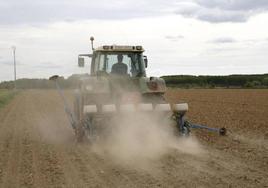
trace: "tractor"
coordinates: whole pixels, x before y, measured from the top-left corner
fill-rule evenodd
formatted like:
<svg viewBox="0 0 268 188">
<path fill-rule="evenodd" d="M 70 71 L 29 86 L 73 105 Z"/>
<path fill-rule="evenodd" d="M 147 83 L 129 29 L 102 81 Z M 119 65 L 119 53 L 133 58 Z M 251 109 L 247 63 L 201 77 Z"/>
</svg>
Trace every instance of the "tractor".
<svg viewBox="0 0 268 188">
<path fill-rule="evenodd" d="M 153 114 L 154 118 L 161 120 L 164 116 L 169 118 L 174 122 L 178 132 L 178 135 L 187 136 L 190 134 L 191 128 L 196 128 L 205 129 L 216 132 L 222 135 L 226 134 L 226 128 L 210 128 L 206 126 L 191 123 L 185 119 L 185 115 L 188 110 L 188 103 L 169 104 L 164 97 L 167 88 L 165 82 L 162 78 L 146 76 L 146 69 L 148 66 L 148 60 L 144 53 L 144 49 L 141 45 L 136 46 L 116 45 L 104 45 L 95 49 L 93 45 L 94 38 L 90 37 L 93 54 L 78 54 L 78 67 L 85 67 L 85 58 L 91 58 L 90 73 L 86 76 L 81 76 L 79 80 L 78 88 L 75 93 L 73 111 L 69 106 L 57 81 L 58 76 L 52 76 L 50 79 L 55 81 L 58 89 L 64 101 L 65 106 L 65 110 L 69 118 L 71 125 L 75 132 L 78 141 L 88 140 L 93 141 L 100 135 L 102 130 L 108 126 L 114 117 L 119 116 L 125 116 L 126 114 L 143 113 L 148 113 Z"/>
</svg>

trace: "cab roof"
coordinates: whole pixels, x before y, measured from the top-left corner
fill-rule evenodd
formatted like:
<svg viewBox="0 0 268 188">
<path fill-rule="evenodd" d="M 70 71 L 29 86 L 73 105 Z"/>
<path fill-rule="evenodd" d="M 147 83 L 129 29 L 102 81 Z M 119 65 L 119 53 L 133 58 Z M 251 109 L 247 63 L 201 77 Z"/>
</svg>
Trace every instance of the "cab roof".
<svg viewBox="0 0 268 188">
<path fill-rule="evenodd" d="M 144 50 L 142 46 L 133 46 L 117 45 L 103 45 L 105 46 L 101 46 L 95 49 L 95 51 L 102 51 L 115 52 L 120 51 L 118 52 L 122 51 L 127 52 L 125 51 L 130 52 L 144 52 Z"/>
</svg>

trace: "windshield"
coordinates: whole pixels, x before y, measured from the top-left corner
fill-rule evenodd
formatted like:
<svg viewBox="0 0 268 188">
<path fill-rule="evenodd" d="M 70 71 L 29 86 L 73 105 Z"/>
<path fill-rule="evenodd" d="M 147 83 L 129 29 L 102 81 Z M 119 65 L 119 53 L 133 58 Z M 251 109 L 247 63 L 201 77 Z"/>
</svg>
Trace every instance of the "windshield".
<svg viewBox="0 0 268 188">
<path fill-rule="evenodd" d="M 142 53 L 126 52 L 100 52 L 102 53 L 98 53 L 98 54 L 95 58 L 94 72 L 103 71 L 110 74 L 127 75 L 128 75 L 132 77 L 141 76 L 146 76 L 145 74 L 145 70 L 143 57 Z"/>
</svg>

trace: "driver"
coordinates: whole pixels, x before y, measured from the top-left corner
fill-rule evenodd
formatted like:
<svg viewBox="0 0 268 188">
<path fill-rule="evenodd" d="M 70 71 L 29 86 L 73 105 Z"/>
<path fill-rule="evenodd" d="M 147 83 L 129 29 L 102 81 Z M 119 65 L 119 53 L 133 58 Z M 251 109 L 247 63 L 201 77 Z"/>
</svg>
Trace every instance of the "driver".
<svg viewBox="0 0 268 188">
<path fill-rule="evenodd" d="M 118 62 L 112 66 L 112 70 L 111 73 L 121 75 L 126 75 L 127 73 L 128 67 L 127 65 L 123 63 L 123 56 L 122 54 L 118 54 L 117 57 Z"/>
</svg>

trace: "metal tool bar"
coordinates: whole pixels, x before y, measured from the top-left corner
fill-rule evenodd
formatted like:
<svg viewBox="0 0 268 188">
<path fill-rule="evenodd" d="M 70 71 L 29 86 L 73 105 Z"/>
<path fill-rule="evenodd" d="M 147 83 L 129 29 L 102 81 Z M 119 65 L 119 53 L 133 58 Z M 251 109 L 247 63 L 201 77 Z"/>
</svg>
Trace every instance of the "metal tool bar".
<svg viewBox="0 0 268 188">
<path fill-rule="evenodd" d="M 212 132 L 216 132 L 220 135 L 222 136 L 226 135 L 227 129 L 223 127 L 224 128 L 213 128 L 202 125 L 197 124 L 193 124 L 185 119 L 185 115 L 184 113 L 180 114 L 181 113 L 177 113 L 175 114 L 178 130 L 179 128 L 179 132 L 183 135 L 187 135 L 186 136 L 190 134 L 191 129 L 204 129 Z"/>
<path fill-rule="evenodd" d="M 216 132 L 220 134 L 221 135 L 226 135 L 226 128 L 213 128 L 202 125 L 196 124 L 191 124 L 190 122 L 190 126 L 191 128 L 200 129 L 205 129 L 212 132 Z"/>
<path fill-rule="evenodd" d="M 64 104 L 64 108 L 67 115 L 69 121 L 73 129 L 77 128 L 76 127 L 76 120 L 69 106 L 68 105 L 67 101 L 64 95 L 63 94 L 61 89 L 58 83 L 57 79 L 53 80 L 55 81 L 56 87 L 62 99 Z"/>
</svg>

